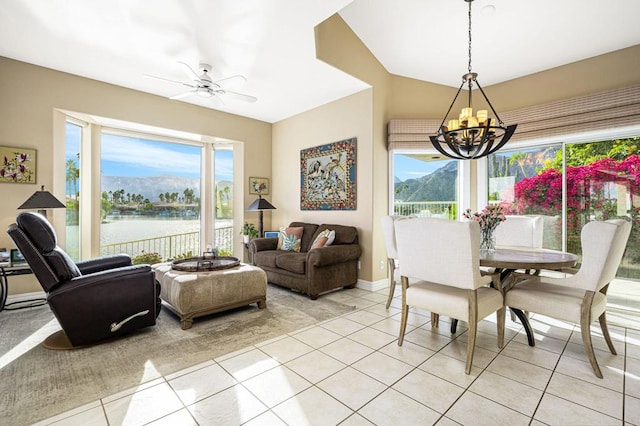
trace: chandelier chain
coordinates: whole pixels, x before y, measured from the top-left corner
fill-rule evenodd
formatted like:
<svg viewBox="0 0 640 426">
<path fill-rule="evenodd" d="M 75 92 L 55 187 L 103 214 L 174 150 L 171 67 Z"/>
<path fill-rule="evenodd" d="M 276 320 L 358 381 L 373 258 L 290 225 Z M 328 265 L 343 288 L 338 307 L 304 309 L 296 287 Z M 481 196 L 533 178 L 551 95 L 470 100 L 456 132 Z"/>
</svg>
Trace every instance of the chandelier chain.
<svg viewBox="0 0 640 426">
<path fill-rule="evenodd" d="M 471 7 L 472 1 L 468 1 L 469 8 L 468 15 L 468 55 L 469 59 L 468 64 L 468 72 L 471 73 L 472 69 L 471 61 L 472 57 L 472 5 Z"/>
</svg>

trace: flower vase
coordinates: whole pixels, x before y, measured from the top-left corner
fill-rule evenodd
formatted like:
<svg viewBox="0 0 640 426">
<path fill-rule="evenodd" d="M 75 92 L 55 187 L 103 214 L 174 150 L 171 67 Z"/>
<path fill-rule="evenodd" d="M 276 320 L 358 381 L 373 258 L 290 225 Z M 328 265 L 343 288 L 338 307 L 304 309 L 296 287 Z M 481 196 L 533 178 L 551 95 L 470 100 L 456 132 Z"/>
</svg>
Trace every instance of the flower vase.
<svg viewBox="0 0 640 426">
<path fill-rule="evenodd" d="M 495 247 L 496 243 L 495 242 L 494 229 L 481 229 L 481 236 L 480 247 L 481 251 L 488 253 L 494 253 L 496 249 Z"/>
</svg>

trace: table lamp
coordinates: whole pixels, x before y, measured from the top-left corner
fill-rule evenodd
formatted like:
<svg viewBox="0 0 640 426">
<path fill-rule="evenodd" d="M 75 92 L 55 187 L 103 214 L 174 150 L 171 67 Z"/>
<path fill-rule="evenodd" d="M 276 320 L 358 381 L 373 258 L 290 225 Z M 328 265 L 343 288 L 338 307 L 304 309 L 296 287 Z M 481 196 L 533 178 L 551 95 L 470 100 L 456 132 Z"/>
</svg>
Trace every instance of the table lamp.
<svg viewBox="0 0 640 426">
<path fill-rule="evenodd" d="M 263 210 L 267 210 L 276 209 L 273 205 L 268 202 L 267 200 L 263 199 L 261 195 L 259 195 L 259 198 L 254 201 L 247 209 L 249 211 L 259 211 L 259 221 L 258 232 L 260 238 L 264 237 L 263 226 Z"/>
<path fill-rule="evenodd" d="M 42 185 L 40 191 L 37 191 L 26 200 L 23 204 L 18 207 L 18 209 L 35 209 L 46 218 L 46 209 L 55 208 L 65 208 L 66 206 L 56 198 L 49 192 L 44 189 L 44 185 Z"/>
</svg>

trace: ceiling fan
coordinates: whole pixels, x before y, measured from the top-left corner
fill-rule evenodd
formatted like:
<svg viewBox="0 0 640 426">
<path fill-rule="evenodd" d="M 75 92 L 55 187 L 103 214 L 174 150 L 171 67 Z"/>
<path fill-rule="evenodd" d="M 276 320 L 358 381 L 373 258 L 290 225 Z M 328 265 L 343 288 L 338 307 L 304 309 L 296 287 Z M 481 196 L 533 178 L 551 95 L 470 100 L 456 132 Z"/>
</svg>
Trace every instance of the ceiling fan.
<svg viewBox="0 0 640 426">
<path fill-rule="evenodd" d="M 228 90 L 223 87 L 223 84 L 232 80 L 241 79 L 246 82 L 246 77 L 239 75 L 235 75 L 216 80 L 212 79 L 212 66 L 206 63 L 200 63 L 198 69 L 199 73 L 186 63 L 181 61 L 176 61 L 186 67 L 192 79 L 189 83 L 165 78 L 148 74 L 143 74 L 146 77 L 182 85 L 191 88 L 185 92 L 169 97 L 175 100 L 185 98 L 189 96 L 196 95 L 205 98 L 210 98 L 215 101 L 222 102 L 223 98 L 227 98 L 252 103 L 257 101 L 257 97 Z"/>
</svg>

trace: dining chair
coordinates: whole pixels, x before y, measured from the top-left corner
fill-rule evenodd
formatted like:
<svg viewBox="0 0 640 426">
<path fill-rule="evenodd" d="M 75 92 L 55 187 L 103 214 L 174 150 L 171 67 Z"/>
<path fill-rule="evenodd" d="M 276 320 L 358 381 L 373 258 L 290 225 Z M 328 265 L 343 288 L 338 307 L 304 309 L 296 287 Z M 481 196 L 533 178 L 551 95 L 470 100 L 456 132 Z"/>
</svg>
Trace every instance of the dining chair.
<svg viewBox="0 0 640 426">
<path fill-rule="evenodd" d="M 400 280 L 398 265 L 398 259 L 396 241 L 394 223 L 397 220 L 404 218 L 405 216 L 392 215 L 394 216 L 383 216 L 381 219 L 383 235 L 387 254 L 389 289 L 388 298 L 386 304 L 386 308 L 388 309 L 394 296 L 396 284 Z"/>
<path fill-rule="evenodd" d="M 465 373 L 469 374 L 471 370 L 478 322 L 497 311 L 498 348 L 504 345 L 505 310 L 499 274 L 481 275 L 479 265 L 480 241 L 480 228 L 476 221 L 462 222 L 430 218 L 420 218 L 412 220 L 396 221 L 395 228 L 402 288 L 402 314 L 398 345 L 402 345 L 406 329 L 409 307 L 421 308 L 440 315 L 444 315 L 468 322 L 467 355 Z M 436 327 L 437 323 L 432 323 L 432 327 Z"/>
<path fill-rule="evenodd" d="M 542 248 L 543 240 L 543 217 L 536 216 L 506 215 L 506 220 L 501 222 L 495 229 L 494 234 L 496 241 L 496 245 L 503 246 L 517 246 L 535 248 Z"/>
<path fill-rule="evenodd" d="M 628 240 L 632 223 L 621 219 L 588 222 L 581 231 L 582 259 L 580 267 L 575 274 L 562 278 L 543 277 L 537 276 L 519 282 L 505 294 L 505 305 L 569 322 L 580 324 L 583 343 L 590 363 L 597 378 L 603 378 L 594 353 L 590 329 L 590 324 L 598 318 L 603 335 L 611 353 L 617 355 L 606 324 L 607 289 L 610 282 L 614 279 Z"/>
</svg>

